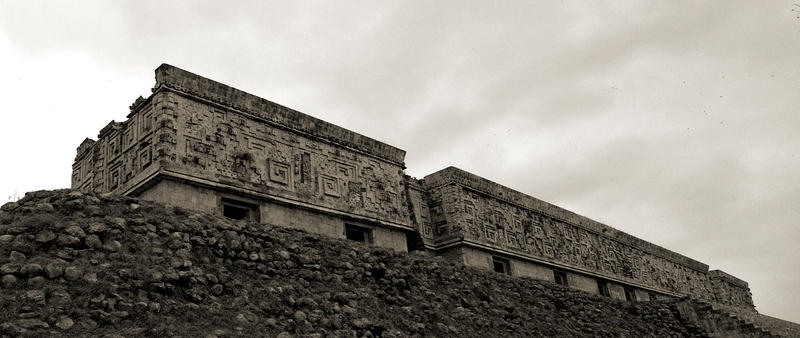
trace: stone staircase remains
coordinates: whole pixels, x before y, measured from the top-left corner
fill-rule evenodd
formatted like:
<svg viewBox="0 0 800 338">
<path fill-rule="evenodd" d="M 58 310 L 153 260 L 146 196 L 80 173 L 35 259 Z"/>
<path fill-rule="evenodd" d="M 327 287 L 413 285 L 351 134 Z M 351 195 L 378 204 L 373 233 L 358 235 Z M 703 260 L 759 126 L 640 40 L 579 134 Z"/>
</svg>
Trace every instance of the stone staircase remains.
<svg viewBox="0 0 800 338">
<path fill-rule="evenodd" d="M 695 326 L 701 329 L 710 337 L 779 337 L 783 336 L 763 327 L 759 321 L 752 318 L 742 318 L 738 315 L 733 313 L 724 307 L 709 302 L 698 300 L 685 298 L 675 304 L 681 319 L 688 325 Z"/>
</svg>

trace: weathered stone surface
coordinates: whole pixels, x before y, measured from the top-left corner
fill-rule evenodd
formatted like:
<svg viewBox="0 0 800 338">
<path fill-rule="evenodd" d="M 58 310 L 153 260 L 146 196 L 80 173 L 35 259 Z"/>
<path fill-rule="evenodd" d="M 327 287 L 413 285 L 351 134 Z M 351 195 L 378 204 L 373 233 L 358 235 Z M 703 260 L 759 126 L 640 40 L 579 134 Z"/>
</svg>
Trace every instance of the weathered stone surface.
<svg viewBox="0 0 800 338">
<path fill-rule="evenodd" d="M 43 290 L 29 290 L 31 291 L 26 291 L 25 294 L 26 298 L 36 303 L 43 304 L 45 303 L 45 294 Z"/>
<path fill-rule="evenodd" d="M 112 122 L 100 131 L 97 141 L 87 139 L 80 144 L 73 170 L 72 187 L 100 192 L 119 190 L 138 184 L 160 168 L 168 166 L 170 172 L 188 177 L 211 179 L 219 184 L 250 188 L 286 200 L 291 200 L 318 211 L 334 210 L 368 220 L 387 222 L 407 227 L 410 212 L 404 194 L 404 151 L 337 126 L 164 64 L 157 71 L 158 91 L 135 107 L 125 124 Z M 178 191 L 171 189 L 163 194 L 172 204 L 208 210 L 213 202 L 196 198 L 193 191 Z M 219 109 L 205 103 L 207 95 L 218 95 L 229 108 Z M 196 87 L 222 92 L 213 94 L 191 90 L 189 95 L 183 95 L 182 87 Z M 240 100 L 253 100 L 260 103 L 245 110 L 236 110 Z M 294 215 L 285 215 L 281 212 L 260 213 L 260 216 L 285 220 Z M 164 183 L 144 192 L 144 195 L 161 195 L 160 189 L 172 183 Z M 405 248 L 405 235 L 395 234 L 399 238 L 392 245 Z M 129 203 L 130 211 L 137 211 L 138 203 Z M 327 223 L 341 220 L 328 217 Z"/>
<path fill-rule="evenodd" d="M 106 232 L 107 228 L 106 224 L 97 222 L 93 223 L 91 223 L 88 228 L 88 233 L 95 234 Z"/>
<path fill-rule="evenodd" d="M 28 264 L 24 264 L 21 269 L 20 273 L 24 275 L 33 276 L 39 275 L 43 273 L 43 269 L 41 265 L 36 263 L 30 263 Z"/>
<path fill-rule="evenodd" d="M 352 326 L 357 329 L 362 329 L 366 328 L 372 324 L 368 318 L 360 318 L 358 319 L 354 319 L 352 322 Z"/>
<path fill-rule="evenodd" d="M 15 274 L 20 272 L 21 268 L 21 264 L 17 263 L 8 263 L 0 266 L 0 274 Z"/>
<path fill-rule="evenodd" d="M 632 303 L 597 296 L 532 279 L 522 279 L 448 263 L 436 256 L 410 255 L 274 226 L 235 222 L 203 214 L 191 219 L 149 202 L 139 203 L 148 215 L 131 214 L 125 199 L 109 199 L 103 207 L 104 216 L 128 217 L 123 228 L 105 232 L 103 240 L 117 240 L 123 249 L 115 252 L 83 246 L 78 248 L 60 246 L 57 240 L 47 243 L 33 242 L 32 254 L 9 266 L 43 265 L 46 277 L 3 274 L 0 306 L 12 317 L 0 320 L 0 335 L 50 336 L 54 335 L 95 336 L 204 336 L 210 332 L 222 336 L 275 336 L 283 332 L 295 336 L 510 336 L 535 334 L 549 336 L 701 336 L 710 331 L 684 324 L 676 307 L 679 300 Z M 739 333 L 757 336 L 752 325 L 698 310 L 699 321 L 719 323 L 707 330 L 724 327 L 723 334 Z M 47 195 L 67 224 L 86 216 L 78 211 L 62 212 L 60 199 L 65 193 Z M 129 230 L 149 223 L 155 230 L 138 233 Z M 17 234 L 33 240 L 37 228 Z M 719 273 L 719 279 L 731 284 L 742 284 Z M 64 266 L 63 279 L 57 276 L 59 266 Z M 236 249 L 228 248 L 231 240 L 237 239 Z M 7 243 L 0 243 L 0 250 L 8 251 Z M 199 322 L 196 318 L 214 318 Z"/>
<path fill-rule="evenodd" d="M 45 266 L 45 271 L 47 276 L 52 279 L 60 277 L 63 273 L 64 272 L 63 268 L 60 264 L 54 263 L 50 263 Z"/>
<path fill-rule="evenodd" d="M 63 289 L 53 290 L 50 296 L 48 302 L 53 305 L 60 306 L 66 305 L 70 304 L 72 298 L 68 291 Z"/>
<path fill-rule="evenodd" d="M 84 208 L 85 212 L 88 216 L 97 216 L 102 215 L 102 211 L 98 206 L 94 205 L 89 205 Z"/>
<path fill-rule="evenodd" d="M 214 284 L 211 289 L 212 293 L 215 295 L 221 295 L 224 290 L 224 289 L 223 285 L 219 284 Z"/>
<path fill-rule="evenodd" d="M 91 248 L 96 249 L 101 248 L 103 245 L 101 241 L 97 235 L 91 234 L 93 235 L 88 235 L 84 240 L 86 245 Z"/>
<path fill-rule="evenodd" d="M 32 287 L 36 288 L 41 287 L 47 282 L 43 276 L 33 276 L 35 277 L 28 276 L 27 285 L 28 287 Z"/>
<path fill-rule="evenodd" d="M 63 330 L 68 330 L 72 328 L 74 324 L 74 322 L 71 318 L 66 316 L 63 316 L 59 318 L 60 319 L 56 322 L 55 326 Z"/>
<path fill-rule="evenodd" d="M 59 245 L 66 246 L 72 246 L 72 247 L 80 245 L 81 241 L 81 239 L 77 237 L 63 234 L 59 234 L 56 241 Z"/>
<path fill-rule="evenodd" d="M 15 276 L 10 274 L 6 274 L 5 276 L 4 274 L 0 280 L 0 284 L 4 285 L 2 286 L 8 288 L 9 288 L 16 284 L 18 280 Z"/>
<path fill-rule="evenodd" d="M 66 228 L 65 231 L 66 234 L 74 237 L 80 239 L 84 238 L 86 235 L 84 231 L 81 227 L 73 225 Z"/>
<path fill-rule="evenodd" d="M 119 241 L 115 240 L 107 240 L 103 247 L 106 250 L 114 252 L 119 251 L 122 247 L 121 243 Z"/>
<path fill-rule="evenodd" d="M 55 211 L 54 207 L 49 203 L 40 203 L 35 206 L 35 211 L 38 212 L 43 213 L 47 213 Z"/>
<path fill-rule="evenodd" d="M 15 251 L 11 251 L 8 258 L 9 262 L 19 263 L 24 262 L 26 258 L 25 254 Z"/>
<path fill-rule="evenodd" d="M 64 271 L 64 278 L 70 281 L 74 281 L 79 280 L 82 276 L 82 272 L 78 267 L 72 266 L 68 266 L 70 267 L 66 267 Z"/>
<path fill-rule="evenodd" d="M 21 253 L 27 254 L 31 253 L 33 246 L 31 242 L 33 242 L 33 236 L 27 235 L 29 236 L 21 236 L 17 235 L 14 239 L 9 246 L 11 250 L 17 251 Z"/>
<path fill-rule="evenodd" d="M 10 212 L 16 210 L 19 206 L 20 205 L 16 202 L 9 202 L 4 204 L 0 207 L 0 211 L 1 210 L 5 212 Z"/>
<path fill-rule="evenodd" d="M 240 313 L 234 318 L 239 322 L 245 324 L 249 322 L 245 316 L 245 315 Z"/>
<path fill-rule="evenodd" d="M 41 320 L 37 319 L 21 319 L 16 322 L 16 324 L 25 329 L 33 330 L 34 329 L 44 329 L 49 328 L 49 324 Z"/>
<path fill-rule="evenodd" d="M 72 175 L 72 187 L 93 192 L 132 191 L 143 199 L 167 202 L 183 208 L 170 209 L 192 222 L 201 222 L 204 216 L 185 209 L 212 211 L 235 218 L 288 226 L 405 251 L 409 242 L 413 248 L 426 248 L 476 267 L 498 269 L 490 255 L 512 253 L 517 261 L 498 261 L 501 270 L 511 273 L 510 266 L 522 266 L 515 274 L 548 280 L 557 278 L 553 267 L 569 271 L 576 280 L 569 286 L 598 294 L 605 279 L 615 282 L 620 289 L 605 292 L 613 296 L 646 299 L 689 294 L 705 299 L 753 307 L 747 284 L 710 274 L 707 265 L 632 236 L 598 222 L 456 168 L 451 167 L 417 180 L 403 175 L 405 151 L 175 67 L 163 64 L 156 71 L 156 85 L 151 96 L 136 100 L 125 123 L 111 122 L 99 132 L 97 141 L 86 139 L 79 145 Z M 272 262 L 261 249 L 232 234 L 238 225 L 222 230 L 222 236 L 193 236 L 169 227 L 155 234 L 155 221 L 145 219 L 150 206 L 130 197 L 123 198 L 125 213 L 141 215 L 137 219 L 106 215 L 99 203 L 114 200 L 114 195 L 71 194 L 59 202 L 48 192 L 34 192 L 15 204 L 3 205 L 3 213 L 21 209 L 48 214 L 58 207 L 92 217 L 91 221 L 69 226 L 55 237 L 57 245 L 98 249 L 100 238 L 108 255 L 125 255 L 121 241 L 105 236 L 131 225 L 130 232 L 140 234 L 151 233 L 167 241 L 166 247 L 152 250 L 153 255 L 172 255 L 171 267 L 185 274 L 194 266 L 186 259 L 193 245 L 212 245 L 232 261 L 248 261 L 266 272 L 299 266 L 308 269 L 301 278 L 308 280 L 320 279 L 319 262 L 290 249 L 277 252 L 282 262 Z M 19 252 L 29 252 L 32 246 L 27 238 L 15 237 L 12 241 Z M 386 273 L 382 268 L 358 267 L 378 279 Z M 361 270 L 351 270 L 337 277 L 349 280 L 355 279 Z"/>
<path fill-rule="evenodd" d="M 55 239 L 57 237 L 56 236 L 52 231 L 48 230 L 42 230 L 36 234 L 36 240 L 37 242 L 46 243 L 51 241 Z"/>
<path fill-rule="evenodd" d="M 124 218 L 118 217 L 114 217 L 110 218 L 110 220 L 111 223 L 115 228 L 120 229 L 125 227 L 127 222 Z"/>
<path fill-rule="evenodd" d="M 668 293 L 689 294 L 705 299 L 728 298 L 740 305 L 752 306 L 746 283 L 738 289 L 737 296 L 730 298 L 722 287 L 712 283 L 707 265 L 654 245 L 592 220 L 456 168 L 451 167 L 425 177 L 424 184 L 431 197 L 432 215 L 431 222 L 437 224 L 431 233 L 422 237 L 429 241 L 450 243 L 455 240 L 477 243 L 517 253 L 537 260 L 577 266 L 612 278 L 618 277 L 637 282 L 636 286 L 663 290 Z"/>
</svg>

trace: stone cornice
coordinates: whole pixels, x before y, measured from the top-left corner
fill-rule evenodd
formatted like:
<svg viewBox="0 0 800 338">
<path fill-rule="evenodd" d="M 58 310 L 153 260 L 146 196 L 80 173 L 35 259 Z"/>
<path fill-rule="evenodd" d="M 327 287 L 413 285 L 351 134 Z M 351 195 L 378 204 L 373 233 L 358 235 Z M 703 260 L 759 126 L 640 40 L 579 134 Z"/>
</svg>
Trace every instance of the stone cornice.
<svg viewBox="0 0 800 338">
<path fill-rule="evenodd" d="M 331 142 L 358 150 L 376 157 L 404 166 L 405 151 L 330 123 L 237 89 L 167 64 L 163 64 L 156 69 L 156 87 L 165 86 L 250 114 L 264 120 L 325 139 Z"/>
</svg>

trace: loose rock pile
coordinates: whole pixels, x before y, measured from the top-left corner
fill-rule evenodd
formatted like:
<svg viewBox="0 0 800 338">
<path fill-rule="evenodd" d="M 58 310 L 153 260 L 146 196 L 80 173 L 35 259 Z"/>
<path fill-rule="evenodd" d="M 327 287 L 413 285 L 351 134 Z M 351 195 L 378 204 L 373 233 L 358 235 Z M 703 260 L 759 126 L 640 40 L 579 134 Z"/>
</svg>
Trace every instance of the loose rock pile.
<svg viewBox="0 0 800 338">
<path fill-rule="evenodd" d="M 689 336 L 702 334 L 696 327 L 684 326 L 670 302 L 627 303 L 564 288 L 549 283 L 456 266 L 438 258 L 417 254 L 407 254 L 269 225 L 241 223 L 206 214 L 115 195 L 92 195 L 70 190 L 29 192 L 21 201 L 5 204 L 0 210 L 0 335 L 119 336 L 344 336 L 348 337 L 465 336 L 501 337 L 512 336 Z"/>
</svg>

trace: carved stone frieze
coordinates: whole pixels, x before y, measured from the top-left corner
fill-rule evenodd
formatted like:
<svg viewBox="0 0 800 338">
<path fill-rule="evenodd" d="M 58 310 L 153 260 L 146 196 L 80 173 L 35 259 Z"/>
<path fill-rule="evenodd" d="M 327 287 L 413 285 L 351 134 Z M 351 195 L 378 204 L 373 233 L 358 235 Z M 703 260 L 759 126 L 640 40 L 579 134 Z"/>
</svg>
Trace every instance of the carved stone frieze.
<svg viewBox="0 0 800 338">
<path fill-rule="evenodd" d="M 727 304 L 753 307 L 747 283 L 720 271 L 708 271 L 708 265 L 663 248 L 588 218 L 451 166 L 419 180 L 404 175 L 405 151 L 225 85 L 168 65 L 162 65 L 156 71 L 156 84 L 150 97 L 135 99 L 126 121 L 110 123 L 99 132 L 97 141 L 86 139 L 78 147 L 71 177 L 73 188 L 99 192 L 108 191 L 136 195 L 164 177 L 198 186 L 196 190 L 209 189 L 251 196 L 254 203 L 273 202 L 355 219 L 405 230 L 410 242 L 415 240 L 428 249 L 437 250 L 455 245 L 470 245 L 497 252 L 645 288 L 695 296 Z M 212 198 L 203 208 L 215 208 Z"/>
</svg>

